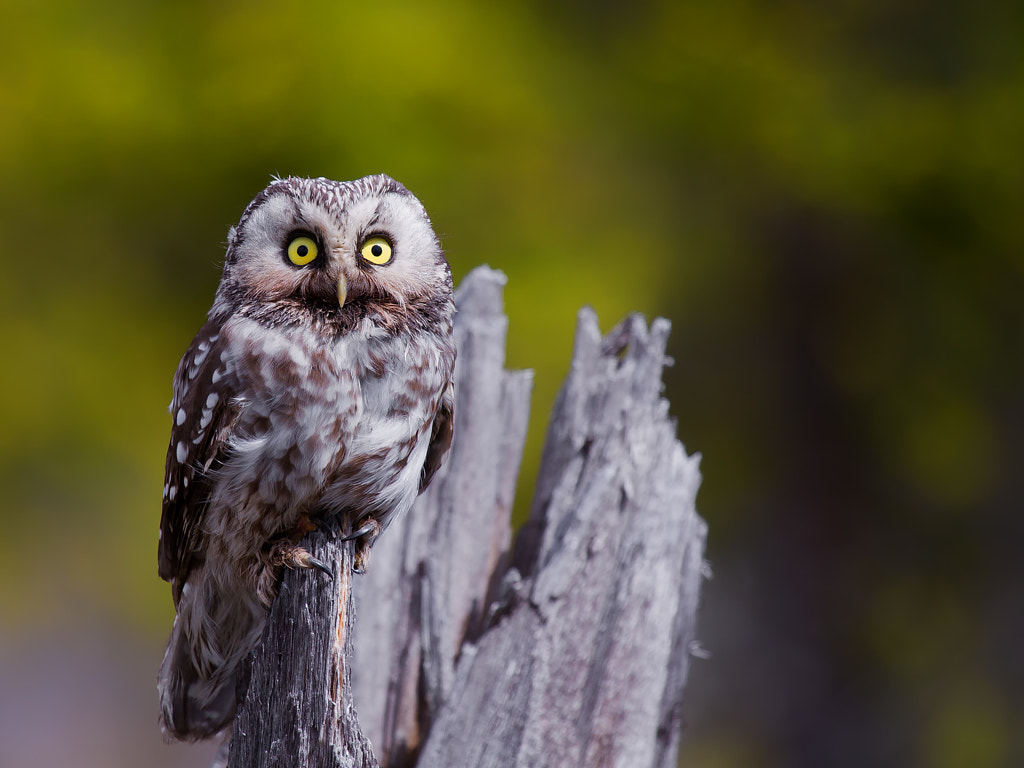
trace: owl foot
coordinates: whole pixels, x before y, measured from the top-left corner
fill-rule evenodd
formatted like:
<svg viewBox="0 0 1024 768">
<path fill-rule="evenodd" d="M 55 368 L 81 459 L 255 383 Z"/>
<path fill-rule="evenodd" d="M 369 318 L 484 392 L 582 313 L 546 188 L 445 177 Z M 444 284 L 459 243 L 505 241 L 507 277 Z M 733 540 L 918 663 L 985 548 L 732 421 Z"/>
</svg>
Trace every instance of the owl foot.
<svg viewBox="0 0 1024 768">
<path fill-rule="evenodd" d="M 254 563 L 254 579 L 258 597 L 264 607 L 269 610 L 277 594 L 282 565 L 291 569 L 317 569 L 334 579 L 335 574 L 326 564 L 314 557 L 304 548 L 287 539 L 283 539 L 268 544 L 263 550 L 257 563 Z"/>
<path fill-rule="evenodd" d="M 370 547 L 368 543 L 364 541 L 359 541 L 356 546 L 352 569 L 356 574 L 364 574 L 368 564 L 370 552 Z"/>
<path fill-rule="evenodd" d="M 364 573 L 368 564 L 370 549 L 371 545 L 381 531 L 381 526 L 376 520 L 370 519 L 354 532 L 341 536 L 338 540 L 343 541 L 357 540 L 353 565 L 353 571 L 360 574 Z"/>
<path fill-rule="evenodd" d="M 292 569 L 300 568 L 309 569 L 317 569 L 334 579 L 334 573 L 326 564 L 314 557 L 304 548 L 299 546 L 288 540 L 283 540 L 272 545 L 268 556 L 269 563 L 275 567 L 285 566 Z"/>
<path fill-rule="evenodd" d="M 344 541 L 355 540 L 372 533 L 374 539 L 380 531 L 380 524 L 374 520 L 370 520 L 366 523 L 355 532 L 339 537 L 339 541 Z"/>
</svg>

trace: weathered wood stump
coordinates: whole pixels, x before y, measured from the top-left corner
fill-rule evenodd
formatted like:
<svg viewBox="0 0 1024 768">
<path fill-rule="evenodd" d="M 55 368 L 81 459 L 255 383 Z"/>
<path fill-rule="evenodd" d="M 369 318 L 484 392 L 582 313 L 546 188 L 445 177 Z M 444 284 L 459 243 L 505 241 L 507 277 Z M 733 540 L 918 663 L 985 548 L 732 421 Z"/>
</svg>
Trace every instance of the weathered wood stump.
<svg viewBox="0 0 1024 768">
<path fill-rule="evenodd" d="M 408 516 L 394 523 L 375 545 L 366 575 L 350 574 L 351 547 L 316 532 L 304 543 L 340 573 L 335 583 L 315 572 L 286 572 L 262 642 L 250 661 L 251 675 L 230 745 L 229 766 L 377 766 L 366 739 L 387 768 L 470 766 L 675 766 L 681 722 L 681 704 L 694 636 L 706 527 L 694 508 L 700 477 L 697 457 L 687 457 L 660 392 L 669 322 L 630 316 L 602 339 L 592 310 L 581 310 L 570 372 L 552 412 L 529 521 L 512 544 L 510 513 L 528 419 L 531 372 L 504 370 L 505 318 L 502 307 L 503 274 L 481 267 L 468 275 L 457 292 L 456 426 L 451 456 Z"/>
<path fill-rule="evenodd" d="M 303 543 L 315 557 L 332 566 L 337 576 L 334 582 L 319 572 L 285 571 L 261 643 L 247 661 L 248 686 L 234 723 L 227 768 L 249 768 L 253 766 L 302 766 L 329 768 L 362 768 L 377 765 L 369 743 L 358 727 L 351 686 L 353 583 L 353 542 L 341 542 L 323 530 L 307 535 Z"/>
</svg>

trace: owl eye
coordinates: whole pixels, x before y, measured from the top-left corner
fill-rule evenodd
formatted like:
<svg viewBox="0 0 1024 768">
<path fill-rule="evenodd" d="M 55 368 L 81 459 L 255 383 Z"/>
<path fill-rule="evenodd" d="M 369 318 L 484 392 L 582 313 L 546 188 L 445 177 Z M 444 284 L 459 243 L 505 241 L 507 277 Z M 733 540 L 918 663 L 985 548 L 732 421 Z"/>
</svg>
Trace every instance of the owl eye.
<svg viewBox="0 0 1024 768">
<path fill-rule="evenodd" d="M 311 238 L 307 236 L 299 236 L 292 239 L 288 245 L 287 250 L 287 255 L 290 262 L 297 266 L 303 266 L 309 264 L 317 258 L 318 252 L 318 247 L 315 241 Z"/>
<path fill-rule="evenodd" d="M 391 261 L 393 252 L 391 244 L 384 238 L 380 236 L 375 236 L 367 239 L 361 247 L 361 255 L 364 260 L 376 265 L 385 265 Z"/>
</svg>

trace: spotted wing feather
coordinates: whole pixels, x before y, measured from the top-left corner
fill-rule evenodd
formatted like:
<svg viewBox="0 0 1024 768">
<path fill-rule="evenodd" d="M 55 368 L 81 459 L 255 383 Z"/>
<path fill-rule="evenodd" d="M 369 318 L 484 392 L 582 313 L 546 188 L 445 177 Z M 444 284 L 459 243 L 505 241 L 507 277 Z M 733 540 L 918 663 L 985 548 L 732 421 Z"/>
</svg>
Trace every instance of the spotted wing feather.
<svg viewBox="0 0 1024 768">
<path fill-rule="evenodd" d="M 227 375 L 221 356 L 223 341 L 220 336 L 220 323 L 211 319 L 202 328 L 181 360 L 174 378 L 174 393 L 171 406 L 172 428 L 165 468 L 165 480 L 157 568 L 162 579 L 172 582 L 174 600 L 177 605 L 181 589 L 202 549 L 201 536 L 203 518 L 211 492 L 212 474 L 224 461 L 228 440 L 238 416 L 239 408 L 233 396 L 231 377 Z"/>
</svg>

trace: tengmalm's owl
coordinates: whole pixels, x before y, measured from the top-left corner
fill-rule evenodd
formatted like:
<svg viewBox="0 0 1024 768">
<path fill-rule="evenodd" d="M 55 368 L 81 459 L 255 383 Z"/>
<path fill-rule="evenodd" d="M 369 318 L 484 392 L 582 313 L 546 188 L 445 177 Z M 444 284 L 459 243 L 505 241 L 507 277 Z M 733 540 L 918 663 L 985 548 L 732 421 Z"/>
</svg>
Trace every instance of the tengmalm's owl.
<svg viewBox="0 0 1024 768">
<path fill-rule="evenodd" d="M 208 319 L 181 360 L 175 375 L 158 557 L 160 577 L 171 582 L 177 614 L 158 680 L 162 726 L 169 737 L 203 739 L 226 727 L 235 712 L 236 675 L 241 662 L 259 640 L 281 567 L 325 568 L 296 543 L 313 526 L 329 525 L 341 535 L 358 536 L 356 564 L 365 563 L 369 546 L 391 520 L 407 511 L 438 469 L 451 445 L 455 349 L 452 338 L 453 307 L 451 273 L 422 204 L 400 184 L 383 174 L 345 183 L 321 179 L 286 178 L 274 181 L 250 203 L 229 235 L 223 274 Z"/>
</svg>

